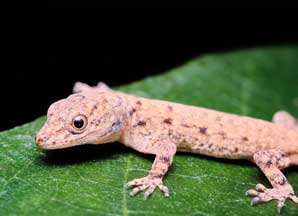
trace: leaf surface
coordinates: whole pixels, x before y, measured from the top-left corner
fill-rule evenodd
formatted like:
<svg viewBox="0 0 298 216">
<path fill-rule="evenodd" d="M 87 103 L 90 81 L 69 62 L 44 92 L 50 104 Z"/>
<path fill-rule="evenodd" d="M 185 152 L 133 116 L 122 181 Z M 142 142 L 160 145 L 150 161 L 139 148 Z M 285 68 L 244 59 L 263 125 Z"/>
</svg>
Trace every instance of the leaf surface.
<svg viewBox="0 0 298 216">
<path fill-rule="evenodd" d="M 37 148 L 34 143 L 34 137 L 45 121 L 45 116 L 28 124 L 0 133 L 0 215 L 49 215 L 53 216 L 58 215 L 70 216 L 83 215 L 178 215 L 225 216 L 242 215 L 253 216 L 257 215 L 264 216 L 276 215 L 276 201 L 254 207 L 250 207 L 250 199 L 244 195 L 245 191 L 254 187 L 260 182 L 270 186 L 263 174 L 251 163 L 244 161 L 219 159 L 184 153 L 178 153 L 174 159 L 174 163 L 165 179 L 164 183 L 169 187 L 171 196 L 165 199 L 158 189 L 149 200 L 144 201 L 141 194 L 132 199 L 124 187 L 129 180 L 146 176 L 155 157 L 136 152 L 117 143 L 96 146 L 88 145 L 53 151 L 43 151 Z M 270 120 L 274 112 L 281 109 L 288 111 L 298 117 L 298 46 L 291 47 L 281 47 L 261 48 L 218 54 L 206 55 L 190 61 L 184 65 L 159 76 L 149 78 L 118 88 L 118 90 L 150 98 L 156 98 L 203 107 Z M 298 171 L 296 166 L 284 171 L 297 193 L 298 185 Z M 288 200 L 283 215 L 297 215 L 298 206 Z"/>
</svg>

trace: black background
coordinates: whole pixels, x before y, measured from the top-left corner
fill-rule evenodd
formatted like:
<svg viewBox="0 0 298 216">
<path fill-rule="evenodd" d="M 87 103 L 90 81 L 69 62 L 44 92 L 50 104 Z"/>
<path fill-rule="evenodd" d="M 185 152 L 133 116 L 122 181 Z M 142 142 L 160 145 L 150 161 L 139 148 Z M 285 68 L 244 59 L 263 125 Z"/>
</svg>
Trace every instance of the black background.
<svg viewBox="0 0 298 216">
<path fill-rule="evenodd" d="M 99 81 L 103 81 L 111 86 L 115 86 L 128 83 L 154 74 L 158 74 L 177 66 L 194 57 L 211 52 L 223 52 L 242 48 L 298 43 L 298 36 L 296 18 L 297 11 L 293 8 L 282 6 L 254 8 L 213 7 L 194 8 L 190 9 L 166 8 L 159 9 L 133 8 L 126 6 L 115 8 L 108 7 L 98 8 L 86 8 L 66 9 L 54 7 L 66 7 L 72 5 L 49 1 L 46 15 L 47 21 L 37 28 L 44 29 L 44 34 L 37 30 L 36 35 L 29 40 L 23 40 L 13 47 L 15 52 L 8 57 L 10 60 L 7 69 L 3 70 L 1 81 L 1 89 L 2 94 L 1 111 L 4 124 L 0 124 L 0 131 L 32 120 L 46 113 L 48 106 L 55 101 L 64 97 L 71 93 L 73 83 L 78 80 L 94 85 Z M 37 49 L 32 48 L 34 43 Z M 81 6 L 75 4 L 71 6 Z"/>
</svg>

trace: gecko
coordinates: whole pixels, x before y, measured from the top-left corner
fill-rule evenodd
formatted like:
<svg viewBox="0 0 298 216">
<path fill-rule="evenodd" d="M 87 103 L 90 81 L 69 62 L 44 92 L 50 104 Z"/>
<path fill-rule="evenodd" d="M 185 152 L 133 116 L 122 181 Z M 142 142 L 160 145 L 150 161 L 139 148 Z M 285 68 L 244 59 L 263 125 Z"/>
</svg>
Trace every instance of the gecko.
<svg viewBox="0 0 298 216">
<path fill-rule="evenodd" d="M 257 165 L 271 183 L 272 188 L 267 188 L 261 183 L 257 184 L 255 188 L 247 191 L 245 195 L 252 196 L 251 205 L 277 200 L 277 209 L 280 213 L 288 198 L 298 204 L 298 197 L 294 194 L 294 190 L 281 170 L 292 165 L 298 165 L 298 121 L 286 111 L 275 112 L 272 122 L 245 116 L 227 113 L 204 108 L 165 101 L 140 97 L 113 90 L 100 81 L 97 86 L 93 87 L 80 82 L 76 82 L 73 89 L 73 94 L 66 98 L 53 103 L 48 109 L 46 123 L 36 135 L 35 142 L 40 148 L 49 150 L 63 148 L 85 144 L 103 144 L 117 141 L 142 153 L 156 155 L 151 170 L 147 176 L 139 179 L 135 179 L 127 183 L 127 187 L 133 187 L 129 195 L 134 196 L 140 191 L 144 191 L 144 199 L 147 199 L 158 187 L 167 198 L 169 194 L 169 188 L 163 184 L 163 179 L 172 163 L 176 152 L 187 152 L 221 158 L 249 160 Z"/>
</svg>

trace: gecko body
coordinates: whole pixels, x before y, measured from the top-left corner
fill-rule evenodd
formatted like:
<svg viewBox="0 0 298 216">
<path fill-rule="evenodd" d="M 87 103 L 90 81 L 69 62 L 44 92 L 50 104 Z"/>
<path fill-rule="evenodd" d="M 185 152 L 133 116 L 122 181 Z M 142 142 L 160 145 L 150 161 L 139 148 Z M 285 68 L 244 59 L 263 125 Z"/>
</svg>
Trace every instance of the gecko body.
<svg viewBox="0 0 298 216">
<path fill-rule="evenodd" d="M 287 198 L 298 204 L 298 199 L 294 192 L 292 187 L 280 170 L 293 165 L 298 165 L 298 122 L 286 112 L 277 112 L 273 119 L 273 123 L 268 121 L 191 106 L 170 102 L 143 98 L 114 91 L 101 82 L 95 87 L 91 87 L 85 84 L 77 82 L 74 87 L 74 94 L 51 105 L 49 109 L 47 122 L 36 136 L 36 144 L 44 149 L 58 149 L 87 143 L 92 144 L 101 144 L 117 141 L 140 152 L 148 154 L 154 154 L 156 157 L 148 176 L 128 182 L 127 186 L 134 187 L 130 194 L 133 196 L 140 191 L 145 191 L 144 198 L 147 199 L 157 186 L 165 195 L 169 196 L 168 188 L 163 184 L 162 180 L 171 164 L 177 151 L 196 153 L 220 158 L 239 159 L 246 159 L 255 163 L 267 177 L 273 188 L 267 189 L 263 184 L 257 184 L 256 189 L 247 190 L 247 195 L 254 196 L 251 203 L 253 205 L 274 199 L 278 200 L 278 211 L 280 212 Z"/>
</svg>

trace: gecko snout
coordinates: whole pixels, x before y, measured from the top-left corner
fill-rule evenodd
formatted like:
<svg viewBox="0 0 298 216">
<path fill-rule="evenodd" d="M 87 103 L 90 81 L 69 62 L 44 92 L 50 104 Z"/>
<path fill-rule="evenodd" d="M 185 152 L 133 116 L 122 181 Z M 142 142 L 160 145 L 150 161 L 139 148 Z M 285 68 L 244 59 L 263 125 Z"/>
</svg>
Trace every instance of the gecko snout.
<svg viewBox="0 0 298 216">
<path fill-rule="evenodd" d="M 49 137 L 42 134 L 37 134 L 35 137 L 35 143 L 40 147 L 44 146 L 49 139 Z"/>
</svg>

